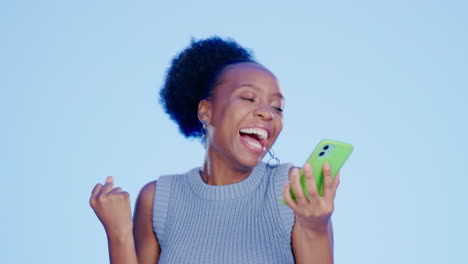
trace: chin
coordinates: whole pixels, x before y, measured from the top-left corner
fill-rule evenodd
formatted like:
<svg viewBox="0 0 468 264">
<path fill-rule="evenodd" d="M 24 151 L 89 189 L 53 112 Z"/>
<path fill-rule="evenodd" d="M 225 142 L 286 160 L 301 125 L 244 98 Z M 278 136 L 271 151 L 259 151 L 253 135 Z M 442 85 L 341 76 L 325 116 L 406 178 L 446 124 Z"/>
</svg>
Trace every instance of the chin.
<svg viewBox="0 0 468 264">
<path fill-rule="evenodd" d="M 244 155 L 238 159 L 239 164 L 245 169 L 248 170 L 250 170 L 257 166 L 263 159 L 263 157 L 266 155 L 262 154 L 264 155 Z"/>
</svg>

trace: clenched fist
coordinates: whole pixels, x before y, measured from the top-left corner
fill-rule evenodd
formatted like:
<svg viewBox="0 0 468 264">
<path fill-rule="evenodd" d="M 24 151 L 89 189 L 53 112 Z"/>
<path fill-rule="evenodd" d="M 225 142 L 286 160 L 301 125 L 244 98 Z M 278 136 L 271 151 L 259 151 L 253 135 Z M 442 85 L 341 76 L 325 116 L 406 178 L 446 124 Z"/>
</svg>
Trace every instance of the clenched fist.
<svg viewBox="0 0 468 264">
<path fill-rule="evenodd" d="M 113 178 L 109 175 L 106 179 L 105 184 L 98 183 L 93 189 L 89 202 L 92 208 L 103 225 L 108 235 L 115 235 L 124 234 L 132 231 L 133 224 L 131 215 L 130 198 L 128 192 L 123 191 L 120 187 L 114 188 Z"/>
</svg>

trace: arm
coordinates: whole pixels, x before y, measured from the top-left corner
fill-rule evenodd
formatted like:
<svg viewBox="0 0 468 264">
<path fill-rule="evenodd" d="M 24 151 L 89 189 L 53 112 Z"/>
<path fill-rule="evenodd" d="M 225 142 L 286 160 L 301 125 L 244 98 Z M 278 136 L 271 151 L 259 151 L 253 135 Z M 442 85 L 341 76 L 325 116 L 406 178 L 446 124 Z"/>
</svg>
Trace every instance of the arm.
<svg viewBox="0 0 468 264">
<path fill-rule="evenodd" d="M 110 262 L 112 264 L 138 264 L 135 252 L 135 248 L 133 238 L 132 231 L 118 234 L 110 234 L 107 232 L 108 243 Z"/>
<path fill-rule="evenodd" d="M 152 219 L 153 215 L 153 206 L 156 187 L 156 180 L 145 185 L 142 189 L 137 200 L 134 215 L 134 220 L 133 235 L 135 240 L 136 252 L 139 264 L 151 263 L 152 264 L 157 263 L 160 253 L 160 249 L 158 241 L 153 229 Z"/>
<path fill-rule="evenodd" d="M 325 164 L 323 169 L 324 175 L 324 192 L 323 196 L 319 196 L 310 165 L 306 164 L 304 168 L 307 190 L 309 197 L 308 199 L 302 190 L 298 169 L 293 169 L 290 173 L 290 182 L 288 182 L 283 190 L 283 196 L 286 202 L 294 212 L 296 219 L 292 234 L 292 245 L 295 258 L 297 263 L 302 263 L 329 264 L 333 263 L 333 232 L 331 220 L 331 216 L 334 206 L 334 200 L 339 181 L 339 175 L 332 181 L 330 165 Z M 291 185 L 296 195 L 297 201 L 293 200 L 289 191 Z"/>
<path fill-rule="evenodd" d="M 332 222 L 330 222 L 327 232 L 322 234 L 311 234 L 307 235 L 307 233 L 301 230 L 300 226 L 295 225 L 292 232 L 292 242 L 293 252 L 295 257 L 296 263 L 300 264 L 305 263 L 333 263 L 333 243 L 334 243 Z"/>
<path fill-rule="evenodd" d="M 113 180 L 111 176 L 108 176 L 104 185 L 99 183 L 94 188 L 89 202 L 97 216 L 104 226 L 108 239 L 109 255 L 111 264 L 138 264 L 136 255 L 132 230 L 133 224 L 131 216 L 130 199 L 129 194 L 121 190 L 121 188 L 114 188 Z"/>
</svg>

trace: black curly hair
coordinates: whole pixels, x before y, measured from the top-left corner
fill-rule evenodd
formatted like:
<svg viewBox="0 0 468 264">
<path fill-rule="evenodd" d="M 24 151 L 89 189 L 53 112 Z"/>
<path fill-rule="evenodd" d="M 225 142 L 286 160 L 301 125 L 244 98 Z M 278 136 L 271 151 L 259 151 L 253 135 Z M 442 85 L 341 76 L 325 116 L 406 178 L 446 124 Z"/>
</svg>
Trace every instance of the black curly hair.
<svg viewBox="0 0 468 264">
<path fill-rule="evenodd" d="M 232 39 L 225 40 L 217 36 L 196 41 L 192 39 L 191 44 L 173 59 L 171 65 L 168 70 L 165 82 L 160 92 L 160 101 L 166 113 L 177 123 L 182 134 L 186 137 L 201 137 L 203 133 L 201 124 L 198 118 L 198 105 L 201 100 L 206 99 L 211 96 L 218 79 L 219 75 L 227 65 L 244 62 L 256 62 L 251 51 L 242 47 Z"/>
</svg>

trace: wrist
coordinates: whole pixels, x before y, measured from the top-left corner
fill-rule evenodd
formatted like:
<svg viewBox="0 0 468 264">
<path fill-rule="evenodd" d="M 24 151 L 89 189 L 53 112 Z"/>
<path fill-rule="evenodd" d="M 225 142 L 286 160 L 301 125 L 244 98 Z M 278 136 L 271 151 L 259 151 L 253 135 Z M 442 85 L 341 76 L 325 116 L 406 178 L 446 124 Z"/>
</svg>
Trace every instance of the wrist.
<svg viewBox="0 0 468 264">
<path fill-rule="evenodd" d="M 106 234 L 108 238 L 109 239 L 113 240 L 122 241 L 126 240 L 130 237 L 133 237 L 133 231 L 131 226 L 124 228 L 106 228 Z"/>
<path fill-rule="evenodd" d="M 305 228 L 299 228 L 301 229 L 301 233 L 304 238 L 311 239 L 316 239 L 326 237 L 328 238 L 330 235 L 329 231 L 328 226 L 322 226 L 324 227 Z"/>
</svg>

